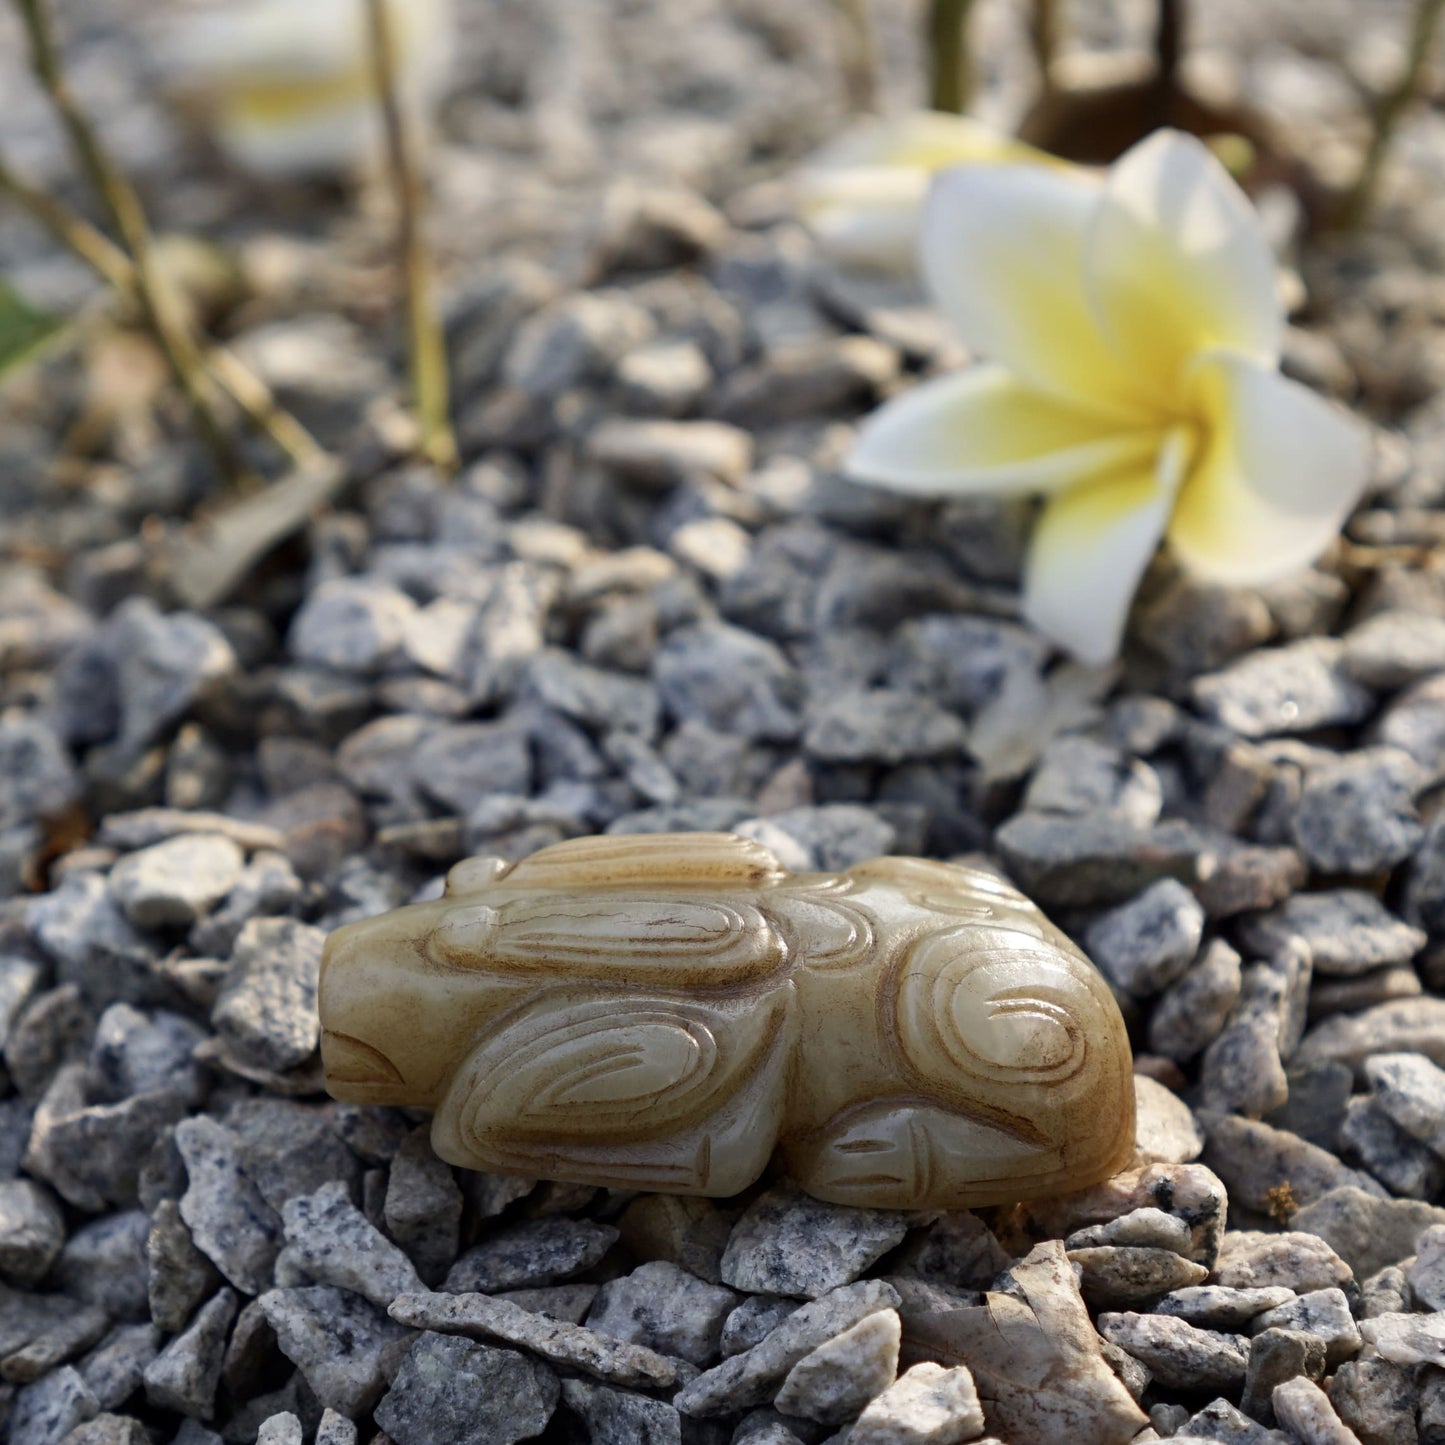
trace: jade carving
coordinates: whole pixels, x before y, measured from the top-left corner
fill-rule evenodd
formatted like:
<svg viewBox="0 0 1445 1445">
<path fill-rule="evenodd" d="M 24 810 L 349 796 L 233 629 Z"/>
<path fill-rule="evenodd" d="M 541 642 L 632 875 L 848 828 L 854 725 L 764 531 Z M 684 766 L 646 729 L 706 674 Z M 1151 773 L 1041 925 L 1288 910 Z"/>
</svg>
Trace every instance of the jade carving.
<svg viewBox="0 0 1445 1445">
<path fill-rule="evenodd" d="M 1129 1040 L 1112 994 L 1086 958 L 1028 899 L 989 873 L 941 862 L 889 856 L 836 873 L 790 874 L 764 846 L 731 834 L 594 837 L 551 846 L 515 864 L 479 857 L 451 869 L 444 897 L 338 928 L 327 941 L 320 979 L 321 1048 L 328 1090 L 339 1100 L 433 1108 L 433 1143 L 440 1157 L 467 1168 L 616 1187 L 727 1197 L 756 1181 L 775 1153 L 802 1188 L 827 1201 L 883 1207 L 966 1207 L 1038 1197 L 1086 1186 L 1124 1167 L 1133 1154 L 1134 1106 Z"/>
</svg>

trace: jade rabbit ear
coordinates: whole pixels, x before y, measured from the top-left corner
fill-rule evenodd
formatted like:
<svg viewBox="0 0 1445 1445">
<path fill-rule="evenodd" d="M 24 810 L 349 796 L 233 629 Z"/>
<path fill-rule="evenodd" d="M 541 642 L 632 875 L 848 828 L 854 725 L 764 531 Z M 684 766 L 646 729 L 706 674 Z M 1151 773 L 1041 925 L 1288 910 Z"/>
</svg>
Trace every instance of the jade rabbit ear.
<svg viewBox="0 0 1445 1445">
<path fill-rule="evenodd" d="M 780 880 L 786 875 L 775 855 L 763 845 L 734 834 L 701 832 L 686 834 L 629 835 L 581 838 L 554 845 L 516 864 L 508 881 L 519 887 L 560 892 L 593 888 L 669 887 L 690 888 L 762 886 Z"/>
<path fill-rule="evenodd" d="M 496 857 L 474 857 L 458 863 L 447 872 L 445 891 L 446 897 L 451 898 L 484 892 L 498 881 L 506 877 L 515 865 Z"/>
</svg>

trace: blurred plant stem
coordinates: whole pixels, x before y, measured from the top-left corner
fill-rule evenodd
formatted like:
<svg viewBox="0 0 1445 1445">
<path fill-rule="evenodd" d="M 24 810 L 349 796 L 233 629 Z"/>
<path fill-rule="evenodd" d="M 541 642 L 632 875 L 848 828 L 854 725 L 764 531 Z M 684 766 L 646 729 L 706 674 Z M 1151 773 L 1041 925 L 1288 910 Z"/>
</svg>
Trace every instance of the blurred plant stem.
<svg viewBox="0 0 1445 1445">
<path fill-rule="evenodd" d="M 0 188 L 89 266 L 125 300 L 142 306 L 138 272 L 126 252 L 90 223 L 54 197 L 23 179 L 0 160 Z M 224 347 L 212 346 L 197 353 L 214 382 L 231 397 L 253 426 L 271 439 L 292 460 L 302 466 L 320 465 L 328 460 L 326 452 L 295 418 L 278 405 L 266 384 Z"/>
<path fill-rule="evenodd" d="M 82 169 L 99 196 L 126 249 L 133 269 L 135 295 L 159 346 L 189 404 L 197 429 L 221 477 L 232 481 L 236 475 L 235 457 L 215 410 L 215 389 L 184 321 L 177 317 L 154 265 L 149 228 L 137 194 L 110 159 L 94 129 L 73 96 L 64 73 L 44 0 L 13 0 L 27 35 L 32 69 L 63 126 Z"/>
<path fill-rule="evenodd" d="M 1187 19 L 1187 0 L 1158 0 L 1157 25 L 1155 36 L 1155 52 L 1156 64 L 1151 129 L 1167 126 L 1173 115 L 1178 96 L 1180 66 L 1184 50 Z"/>
<path fill-rule="evenodd" d="M 839 31 L 841 59 L 850 110 L 863 113 L 874 112 L 878 109 L 878 58 L 869 0 L 833 0 L 840 19 Z"/>
<path fill-rule="evenodd" d="M 961 114 L 971 100 L 973 85 L 971 57 L 966 38 L 967 22 L 974 0 L 931 0 L 928 25 L 929 54 L 931 67 L 930 102 L 933 109 Z"/>
<path fill-rule="evenodd" d="M 1030 39 L 1035 58 L 1040 69 L 1043 87 L 1047 91 L 1053 87 L 1053 70 L 1062 41 L 1064 23 L 1061 11 L 1061 0 L 1034 0 L 1029 29 Z"/>
<path fill-rule="evenodd" d="M 1389 149 L 1402 116 L 1418 92 L 1441 16 L 1445 11 L 1445 0 L 1417 0 L 1405 66 L 1396 83 L 1380 100 L 1375 109 L 1371 137 L 1358 179 L 1345 205 L 1343 217 L 1346 226 L 1353 227 L 1361 224 L 1372 209 Z"/>
<path fill-rule="evenodd" d="M 383 119 L 389 172 L 397 211 L 399 260 L 405 278 L 412 392 L 421 434 L 421 451 L 437 468 L 450 473 L 458 466 L 458 452 L 449 417 L 449 380 L 445 341 L 437 309 L 432 261 L 424 231 L 426 199 L 417 139 L 411 119 L 400 102 L 397 83 L 397 44 L 388 0 L 366 0 L 374 81 Z"/>
</svg>

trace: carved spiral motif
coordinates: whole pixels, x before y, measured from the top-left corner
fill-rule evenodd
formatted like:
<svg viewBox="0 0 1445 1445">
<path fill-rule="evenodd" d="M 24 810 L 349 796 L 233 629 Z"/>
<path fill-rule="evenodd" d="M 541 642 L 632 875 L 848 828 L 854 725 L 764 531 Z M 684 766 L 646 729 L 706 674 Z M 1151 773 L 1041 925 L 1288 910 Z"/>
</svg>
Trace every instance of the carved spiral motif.
<svg viewBox="0 0 1445 1445">
<path fill-rule="evenodd" d="M 944 1083 L 959 1070 L 974 1079 L 1004 1084 L 1059 1084 L 1077 1075 L 1089 1061 L 1088 1037 L 1102 1024 L 1103 1001 L 1056 953 L 1025 933 L 965 926 L 927 935 L 915 944 L 902 970 L 897 997 L 897 1036 L 910 1065 L 931 1082 Z"/>
</svg>

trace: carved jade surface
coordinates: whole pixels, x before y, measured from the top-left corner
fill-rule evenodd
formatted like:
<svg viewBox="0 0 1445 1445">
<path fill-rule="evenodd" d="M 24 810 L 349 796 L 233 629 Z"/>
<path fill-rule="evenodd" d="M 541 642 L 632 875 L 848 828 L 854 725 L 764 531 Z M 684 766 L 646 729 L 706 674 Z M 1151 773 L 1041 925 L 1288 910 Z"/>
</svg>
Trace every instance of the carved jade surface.
<svg viewBox="0 0 1445 1445">
<path fill-rule="evenodd" d="M 1124 1024 L 1106 984 L 1079 950 L 1024 896 L 986 871 L 893 856 L 834 873 L 789 874 L 761 845 L 730 834 L 584 838 L 547 848 L 515 864 L 482 857 L 452 868 L 444 897 L 339 928 L 327 942 L 319 990 L 326 1086 L 338 1100 L 434 1108 L 433 1142 L 440 1157 L 467 1168 L 616 1187 L 727 1197 L 756 1181 L 774 1155 L 805 1190 L 824 1200 L 883 1207 L 964 1207 L 1017 1200 L 1083 1187 L 1125 1166 L 1133 1151 L 1132 1062 Z"/>
</svg>

